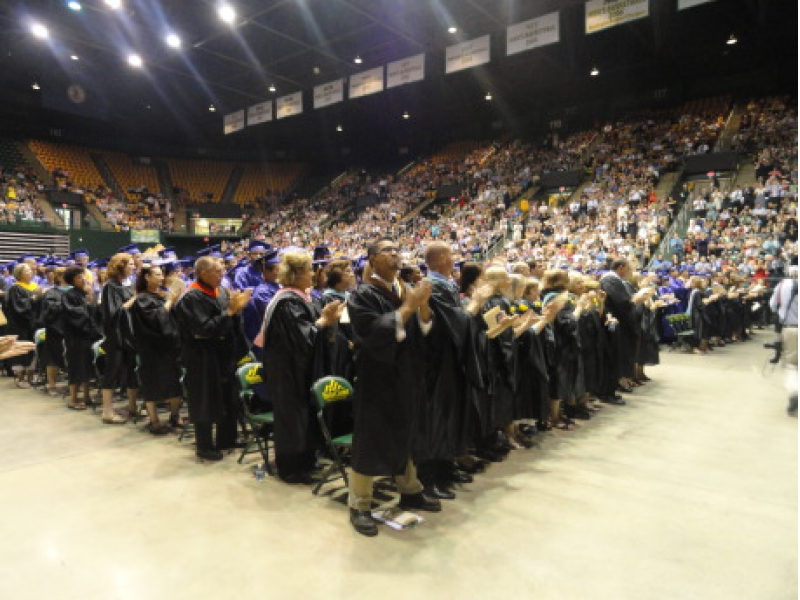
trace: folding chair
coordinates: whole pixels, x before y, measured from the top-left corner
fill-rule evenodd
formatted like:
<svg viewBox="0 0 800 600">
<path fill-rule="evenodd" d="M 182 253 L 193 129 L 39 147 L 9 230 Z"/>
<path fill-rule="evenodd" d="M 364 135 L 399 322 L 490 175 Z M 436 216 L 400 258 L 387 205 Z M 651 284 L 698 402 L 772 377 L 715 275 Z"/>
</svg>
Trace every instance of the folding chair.
<svg viewBox="0 0 800 600">
<path fill-rule="evenodd" d="M 250 362 L 237 367 L 236 378 L 239 388 L 238 392 L 247 438 L 246 442 L 238 461 L 240 465 L 246 455 L 255 452 L 250 450 L 254 442 L 257 446 L 257 450 L 263 458 L 266 471 L 270 476 L 274 475 L 269 459 L 268 429 L 274 424 L 274 412 L 253 413 L 251 409 L 251 401 L 254 395 L 253 387 L 264 382 L 263 366 L 256 362 Z"/>
<path fill-rule="evenodd" d="M 333 460 L 332 464 L 321 474 L 321 478 L 312 491 L 315 496 L 324 484 L 333 481 L 339 477 L 331 477 L 337 469 L 347 487 L 349 484 L 342 457 L 343 451 L 349 452 L 352 447 L 353 434 L 351 433 L 332 438 L 326 420 L 327 415 L 337 403 L 351 402 L 353 395 L 353 387 L 345 378 L 331 376 L 327 376 L 316 381 L 311 388 L 312 401 L 317 411 L 317 420 L 329 453 Z"/>
</svg>

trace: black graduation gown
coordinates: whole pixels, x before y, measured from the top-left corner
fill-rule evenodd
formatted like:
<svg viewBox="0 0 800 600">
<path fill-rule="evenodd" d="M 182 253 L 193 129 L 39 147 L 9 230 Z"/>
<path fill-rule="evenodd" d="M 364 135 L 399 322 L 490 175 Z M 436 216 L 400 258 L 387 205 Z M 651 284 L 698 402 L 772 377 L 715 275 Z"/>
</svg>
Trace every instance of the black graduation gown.
<svg viewBox="0 0 800 600">
<path fill-rule="evenodd" d="M 186 371 L 184 382 L 187 391 L 190 420 L 194 423 L 206 423 L 219 422 L 236 414 L 232 396 L 236 365 L 241 357 L 241 342 L 237 338 L 243 339 L 240 317 L 227 315 L 228 293 L 220 287 L 215 298 L 198 289 L 191 288 L 187 291 L 173 309 L 173 316 L 178 324 L 181 340 L 181 358 Z"/>
<path fill-rule="evenodd" d="M 548 391 L 547 387 L 548 379 L 546 360 L 541 334 L 537 334 L 531 327 L 516 339 L 517 348 L 516 357 L 517 361 L 514 420 L 533 419 L 540 420 L 545 418 L 548 398 Z M 517 311 L 521 314 L 533 309 L 524 304 L 517 303 Z"/>
<path fill-rule="evenodd" d="M 122 306 L 134 295 L 131 286 L 126 286 L 114 280 L 109 280 L 103 287 L 101 292 L 100 311 L 102 318 L 103 342 L 102 347 L 105 353 L 105 367 L 100 385 L 101 389 L 132 388 L 137 388 L 138 384 L 135 370 L 136 365 L 135 354 L 125 347 L 125 337 L 127 327 L 123 327 L 122 319 L 127 317 L 123 312 Z"/>
<path fill-rule="evenodd" d="M 554 368 L 551 372 L 550 390 L 552 395 L 551 399 L 567 400 L 579 397 L 582 393 L 583 387 L 580 370 L 580 356 L 581 352 L 578 335 L 578 322 L 574 314 L 574 306 L 570 301 L 559 312 L 552 324 L 555 341 L 555 355 Z"/>
<path fill-rule="evenodd" d="M 640 317 L 640 341 L 638 349 L 637 363 L 643 365 L 655 365 L 659 364 L 659 354 L 658 335 L 656 327 L 656 315 L 651 309 L 643 305 L 637 307 Z"/>
<path fill-rule="evenodd" d="M 93 362 L 92 343 L 101 338 L 101 333 L 95 318 L 95 307 L 88 305 L 85 293 L 81 290 L 73 287 L 64 293 L 62 297 L 64 337 L 66 345 L 66 355 L 68 378 L 69 384 L 79 384 L 88 382 L 96 377 Z"/>
<path fill-rule="evenodd" d="M 355 337 L 351 323 L 341 323 L 337 324 L 335 336 L 331 344 L 330 353 L 330 372 L 326 374 L 343 377 L 352 383 L 354 377 L 354 358 L 356 350 L 351 344 L 355 346 Z M 326 306 L 330 303 L 336 301 L 345 302 L 344 297 L 334 294 L 325 292 L 320 299 L 320 303 L 322 307 Z"/>
<path fill-rule="evenodd" d="M 459 293 L 453 284 L 439 278 L 431 278 L 432 292 L 430 303 L 436 325 L 427 338 L 428 353 L 431 359 L 425 365 L 425 384 L 426 392 L 420 412 L 420 424 L 415 443 L 415 461 L 451 459 L 465 452 L 467 446 L 473 439 L 470 421 L 475 412 L 468 406 L 465 355 L 475 351 L 470 343 L 470 331 L 475 317 L 463 309 Z"/>
<path fill-rule="evenodd" d="M 688 310 L 690 313 L 690 318 L 695 339 L 697 343 L 703 340 L 707 340 L 709 336 L 707 332 L 705 315 L 706 305 L 703 304 L 703 293 L 700 289 L 695 289 L 690 293 Z"/>
<path fill-rule="evenodd" d="M 319 438 L 310 390 L 314 381 L 327 374 L 326 357 L 329 334 L 336 334 L 333 330 L 321 329 L 314 325 L 320 314 L 315 307 L 293 292 L 284 292 L 272 300 L 271 316 L 265 332 L 263 352 L 267 394 L 272 401 L 275 416 L 274 431 L 276 462 L 279 474 L 283 477 L 312 470 L 315 458 L 314 454 Z"/>
<path fill-rule="evenodd" d="M 600 282 L 601 289 L 607 294 L 606 303 L 606 310 L 612 314 L 619 322 L 616 333 L 619 339 L 618 370 L 620 377 L 634 378 L 638 339 L 640 326 L 635 314 L 631 291 L 628 285 L 617 276 L 610 274 L 603 277 Z"/>
<path fill-rule="evenodd" d="M 34 297 L 33 293 L 25 289 L 21 285 L 14 283 L 6 293 L 5 314 L 8 322 L 7 335 L 17 335 L 20 341 L 34 341 L 34 335 L 38 320 L 39 306 L 39 300 Z M 33 351 L 29 353 L 9 359 L 8 363 L 14 366 L 29 367 L 34 357 Z"/>
<path fill-rule="evenodd" d="M 397 311 L 403 302 L 395 294 L 370 283 L 365 283 L 349 296 L 348 311 L 360 349 L 356 358 L 353 453 L 352 466 L 357 473 L 374 476 L 402 474 L 412 454 L 412 444 L 418 421 L 419 408 L 424 389 L 425 357 L 425 343 L 416 314 L 403 325 L 405 339 L 397 341 Z"/>
<path fill-rule="evenodd" d="M 488 372 L 490 380 L 491 410 L 490 422 L 493 430 L 504 428 L 514 420 L 514 398 L 516 382 L 515 366 L 515 344 L 513 330 L 509 328 L 488 341 Z M 482 313 L 484 314 L 496 306 L 501 308 L 510 317 L 511 304 L 501 295 L 494 295 L 488 299 L 483 308 Z"/>
<path fill-rule="evenodd" d="M 598 311 L 593 309 L 582 313 L 578 321 L 578 334 L 580 342 L 580 350 L 582 359 L 584 390 L 595 397 L 600 395 L 602 370 L 603 366 L 603 349 L 601 345 L 603 341 L 602 322 Z"/>
<path fill-rule="evenodd" d="M 42 351 L 39 358 L 42 366 L 47 367 L 53 366 L 61 368 L 66 367 L 64 358 L 65 350 L 63 331 L 64 327 L 63 320 L 63 296 L 66 290 L 58 287 L 54 287 L 47 290 L 42 297 L 39 318 L 41 324 L 45 329 L 45 338 L 42 344 Z"/>
<path fill-rule="evenodd" d="M 158 295 L 147 293 L 137 294 L 136 299 L 129 310 L 134 337 L 134 342 L 139 360 L 139 374 L 140 388 L 143 398 L 147 401 L 157 402 L 181 396 L 179 353 L 179 336 L 177 324 L 169 311 L 165 308 L 165 300 Z"/>
</svg>

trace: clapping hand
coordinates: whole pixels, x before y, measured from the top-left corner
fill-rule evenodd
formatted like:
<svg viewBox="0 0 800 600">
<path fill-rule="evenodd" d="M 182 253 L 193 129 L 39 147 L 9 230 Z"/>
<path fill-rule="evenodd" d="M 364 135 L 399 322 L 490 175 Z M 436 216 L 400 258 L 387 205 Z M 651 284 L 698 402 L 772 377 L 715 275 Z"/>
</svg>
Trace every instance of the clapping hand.
<svg viewBox="0 0 800 600">
<path fill-rule="evenodd" d="M 340 301 L 335 301 L 328 304 L 323 308 L 322 313 L 316 324 L 321 327 L 329 327 L 335 325 L 341 317 L 346 305 Z"/>
<path fill-rule="evenodd" d="M 228 311 L 231 316 L 240 314 L 249 301 L 253 290 L 249 288 L 244 290 L 233 291 L 231 294 L 229 304 Z"/>
</svg>

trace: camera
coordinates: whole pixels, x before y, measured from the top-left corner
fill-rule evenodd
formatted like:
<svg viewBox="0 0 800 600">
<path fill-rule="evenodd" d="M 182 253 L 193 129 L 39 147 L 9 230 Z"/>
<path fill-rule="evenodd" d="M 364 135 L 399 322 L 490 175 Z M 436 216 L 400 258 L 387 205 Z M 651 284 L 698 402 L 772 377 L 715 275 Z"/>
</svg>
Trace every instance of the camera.
<svg viewBox="0 0 800 600">
<path fill-rule="evenodd" d="M 783 349 L 783 341 L 779 339 L 772 343 L 767 343 L 762 346 L 765 348 L 774 350 L 775 354 L 773 358 L 768 361 L 772 364 L 776 364 L 779 363 L 782 355 Z"/>
</svg>

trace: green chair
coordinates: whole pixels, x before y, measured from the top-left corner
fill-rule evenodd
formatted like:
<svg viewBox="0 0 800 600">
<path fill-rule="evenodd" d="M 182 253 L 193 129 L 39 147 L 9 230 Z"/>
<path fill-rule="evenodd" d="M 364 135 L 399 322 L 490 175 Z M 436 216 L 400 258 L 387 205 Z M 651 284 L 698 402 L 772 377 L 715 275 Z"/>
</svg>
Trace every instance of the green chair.
<svg viewBox="0 0 800 600">
<path fill-rule="evenodd" d="M 106 354 L 102 347 L 104 340 L 104 338 L 97 341 L 92 344 L 93 364 L 96 379 L 97 395 L 97 400 L 93 403 L 92 408 L 93 412 L 97 412 L 97 406 L 102 404 L 102 393 L 100 386 L 105 367 Z"/>
<path fill-rule="evenodd" d="M 36 330 L 34 334 L 35 353 L 36 361 L 36 377 L 33 384 L 34 389 L 40 387 L 44 390 L 46 390 L 46 371 L 43 365 L 42 356 L 46 334 L 46 330 L 43 328 Z"/>
<path fill-rule="evenodd" d="M 337 471 L 344 481 L 346 487 L 350 484 L 344 467 L 343 454 L 351 450 L 353 437 L 352 433 L 332 438 L 327 423 L 326 417 L 335 405 L 344 402 L 351 402 L 354 394 L 352 385 L 344 378 L 332 376 L 327 376 L 316 381 L 311 388 L 312 401 L 316 409 L 318 423 L 328 450 L 333 462 L 322 474 L 320 479 L 311 492 L 316 495 L 324 484 L 339 478 L 331 476 Z"/>
<path fill-rule="evenodd" d="M 269 475 L 274 475 L 269 459 L 268 434 L 267 432 L 274 424 L 274 412 L 256 413 L 251 412 L 251 401 L 254 395 L 253 387 L 264 382 L 263 367 L 259 362 L 249 362 L 238 367 L 236 373 L 239 390 L 239 397 L 244 425 L 249 431 L 246 431 L 247 440 L 238 461 L 240 465 L 247 454 L 256 452 L 250 450 L 254 442 L 257 446 L 257 450 L 262 456 L 266 470 Z"/>
</svg>

